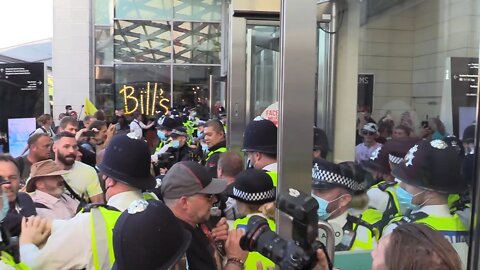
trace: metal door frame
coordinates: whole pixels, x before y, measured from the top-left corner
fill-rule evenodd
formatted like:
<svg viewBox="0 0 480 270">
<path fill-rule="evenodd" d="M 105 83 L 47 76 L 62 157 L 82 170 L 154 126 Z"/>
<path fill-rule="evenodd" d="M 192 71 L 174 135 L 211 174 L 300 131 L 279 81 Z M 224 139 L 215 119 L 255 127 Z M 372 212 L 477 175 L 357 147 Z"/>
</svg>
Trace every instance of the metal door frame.
<svg viewBox="0 0 480 270">
<path fill-rule="evenodd" d="M 228 115 L 227 136 L 227 143 L 232 150 L 240 150 L 243 142 L 243 133 L 248 123 L 251 116 L 250 91 L 250 85 L 247 85 L 247 81 L 250 82 L 250 74 L 247 70 L 247 61 L 251 61 L 247 57 L 247 25 L 258 23 L 261 25 L 274 24 L 279 23 L 279 13 L 275 11 L 275 6 L 273 5 L 271 10 L 261 10 L 261 13 L 257 10 L 236 10 L 236 6 L 233 2 L 230 10 L 228 58 L 228 92 L 227 99 L 228 103 L 227 110 Z M 241 0 L 247 2 L 249 1 Z"/>
</svg>

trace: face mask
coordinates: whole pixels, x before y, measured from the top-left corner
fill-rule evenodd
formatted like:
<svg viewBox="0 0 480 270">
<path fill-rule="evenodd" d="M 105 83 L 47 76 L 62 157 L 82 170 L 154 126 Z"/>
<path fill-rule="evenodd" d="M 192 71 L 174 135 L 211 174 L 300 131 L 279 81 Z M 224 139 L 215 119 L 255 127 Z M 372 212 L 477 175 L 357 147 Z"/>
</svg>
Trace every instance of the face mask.
<svg viewBox="0 0 480 270">
<path fill-rule="evenodd" d="M 429 199 L 427 199 L 427 200 L 417 205 L 417 204 L 412 203 L 412 204 L 414 207 L 413 211 L 414 210 L 417 210 L 421 208 Z M 412 200 L 417 196 L 426 192 L 426 190 L 422 190 L 424 191 L 421 191 L 417 193 L 412 195 Z"/>
<path fill-rule="evenodd" d="M 175 140 L 171 142 L 171 147 L 176 148 L 180 148 L 180 142 L 176 140 Z"/>
<path fill-rule="evenodd" d="M 199 139 L 203 138 L 204 133 L 198 130 L 197 131 L 197 136 Z"/>
<path fill-rule="evenodd" d="M 403 212 L 408 209 L 412 209 L 416 207 L 412 204 L 413 195 L 411 194 L 403 188 L 399 186 L 398 186 L 396 190 L 397 199 L 399 203 L 400 207 Z"/>
<path fill-rule="evenodd" d="M 202 142 L 201 147 L 202 145 L 202 150 L 204 153 L 208 153 L 209 151 L 208 145 L 207 144 L 203 144 Z"/>
<path fill-rule="evenodd" d="M 9 210 L 9 205 L 8 196 L 5 194 L 3 194 L 2 197 L 3 205 L 1 210 L 0 211 L 0 221 L 2 221 L 6 216 Z"/>
<path fill-rule="evenodd" d="M 157 130 L 157 137 L 158 135 L 159 139 L 164 140 L 166 140 L 166 137 L 164 132 L 160 130 Z"/>
<path fill-rule="evenodd" d="M 311 196 L 315 199 L 316 199 L 319 205 L 319 207 L 317 211 L 318 216 L 320 220 L 324 220 L 324 221 L 330 218 L 331 215 L 336 212 L 336 211 L 341 208 L 338 208 L 329 213 L 328 214 L 327 209 L 329 204 L 338 200 L 342 198 L 345 194 L 331 201 L 329 201 L 325 200 L 318 196 L 312 193 Z"/>
</svg>

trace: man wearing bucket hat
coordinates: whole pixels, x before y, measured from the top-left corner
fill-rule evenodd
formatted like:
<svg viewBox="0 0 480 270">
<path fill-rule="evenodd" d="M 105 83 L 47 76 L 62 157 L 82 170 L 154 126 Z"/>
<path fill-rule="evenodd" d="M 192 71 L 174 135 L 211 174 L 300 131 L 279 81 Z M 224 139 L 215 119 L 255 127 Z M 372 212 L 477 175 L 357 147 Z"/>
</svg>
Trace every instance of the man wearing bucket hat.
<svg viewBox="0 0 480 270">
<path fill-rule="evenodd" d="M 402 217 L 394 218 L 384 230 L 384 234 L 390 233 L 394 228 L 403 223 L 421 223 L 426 224 L 442 233 L 451 243 L 466 242 L 468 235 L 468 230 L 457 214 L 451 215 L 448 203 L 448 194 L 463 192 L 467 187 L 465 180 L 461 174 L 461 161 L 455 149 L 442 140 L 423 140 L 411 148 L 408 152 L 403 162 L 393 170 L 392 174 L 402 181 L 400 185 L 412 196 L 411 203 L 416 207 L 408 212 Z"/>
<path fill-rule="evenodd" d="M 373 152 L 382 145 L 374 140 L 379 136 L 377 124 L 373 123 L 367 123 L 359 130 L 359 134 L 363 137 L 363 142 L 359 144 L 355 147 L 355 161 L 358 163 L 365 160 L 368 160 Z"/>
<path fill-rule="evenodd" d="M 150 269 L 171 269 L 184 255 L 191 241 L 191 234 L 186 230 L 183 227 L 170 209 L 161 202 L 156 200 L 136 200 L 120 216 L 113 230 L 113 244 L 115 256 L 115 263 L 112 269 L 117 270 Z"/>
<path fill-rule="evenodd" d="M 274 219 L 271 218 L 264 215 L 260 209 L 264 204 L 274 202 L 276 197 L 276 188 L 274 187 L 270 177 L 265 171 L 253 169 L 250 169 L 239 173 L 235 178 L 235 181 L 227 192 L 228 196 L 232 198 L 236 201 L 237 210 L 244 218 L 236 219 L 233 225 L 235 229 L 241 228 L 246 230 L 248 222 L 251 216 L 255 215 L 259 215 L 267 219 L 268 224 L 271 230 L 275 231 L 276 227 Z M 260 259 L 264 267 L 274 267 L 275 265 L 272 261 L 256 252 L 250 252 L 245 263 L 245 269 L 256 269 L 256 264 Z"/>
<path fill-rule="evenodd" d="M 27 181 L 26 187 L 26 191 L 29 192 L 35 205 L 38 216 L 52 220 L 55 219 L 71 219 L 76 213 L 79 202 L 64 194 L 65 188 L 63 176 L 69 172 L 61 169 L 54 161 L 49 159 L 32 164 L 30 176 Z"/>
<path fill-rule="evenodd" d="M 370 250 L 376 247 L 378 231 L 368 220 L 364 220 L 363 216 L 358 217 L 350 214 L 348 210 L 353 199 L 363 193 L 366 189 L 365 176 L 365 171 L 359 166 L 351 162 L 344 162 L 337 164 L 321 159 L 314 159 L 312 170 L 312 197 L 319 203 L 318 214 L 320 220 L 328 221 L 335 231 L 335 242 L 337 251 L 354 250 Z M 319 237 L 323 238 L 324 236 L 321 232 Z"/>
<path fill-rule="evenodd" d="M 175 164 L 167 173 L 162 180 L 161 193 L 166 205 L 168 206 L 183 225 L 192 235 L 192 240 L 188 248 L 186 253 L 189 269 L 216 269 L 215 254 L 215 247 L 217 242 L 226 240 L 228 228 L 225 218 L 222 218 L 210 232 L 203 224 L 209 220 L 211 207 L 218 200 L 216 195 L 224 191 L 227 185 L 227 181 L 212 178 L 203 166 L 193 161 L 184 161 Z"/>
<path fill-rule="evenodd" d="M 95 205 L 85 208 L 84 212 L 67 221 L 53 221 L 52 233 L 48 241 L 40 251 L 33 269 L 111 269 L 114 262 L 112 242 L 112 230 L 122 211 L 126 210 L 133 201 L 143 198 L 141 191 L 155 187 L 156 181 L 150 174 L 150 155 L 148 146 L 144 141 L 133 139 L 124 134 L 114 137 L 106 149 L 104 159 L 98 166 L 105 187 L 106 205 Z"/>
<path fill-rule="evenodd" d="M 251 121 L 246 128 L 244 134 L 243 147 L 242 151 L 247 153 L 249 165 L 256 169 L 261 169 L 266 170 L 272 179 L 274 186 L 277 186 L 277 128 L 274 123 L 268 120 Z"/>
</svg>

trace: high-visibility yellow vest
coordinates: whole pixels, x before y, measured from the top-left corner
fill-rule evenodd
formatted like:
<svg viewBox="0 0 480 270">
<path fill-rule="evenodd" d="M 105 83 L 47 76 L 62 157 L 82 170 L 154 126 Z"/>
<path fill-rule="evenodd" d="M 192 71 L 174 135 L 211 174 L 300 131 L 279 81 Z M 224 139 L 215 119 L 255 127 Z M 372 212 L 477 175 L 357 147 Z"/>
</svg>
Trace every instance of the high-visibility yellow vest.
<svg viewBox="0 0 480 270">
<path fill-rule="evenodd" d="M 461 220 L 459 216 L 455 214 L 449 217 L 437 216 L 429 215 L 423 212 L 418 212 L 409 215 L 400 217 L 393 219 L 391 223 L 395 223 L 399 225 L 405 223 L 418 223 L 427 225 L 443 234 L 447 240 L 449 240 L 451 243 L 468 242 L 469 233 L 468 229 Z"/>
<path fill-rule="evenodd" d="M 275 264 L 270 260 L 259 253 L 257 252 L 249 252 L 248 256 L 245 262 L 245 269 L 248 270 L 256 270 L 257 266 L 256 265 L 257 261 L 261 261 L 263 266 L 263 269 L 266 269 L 270 267 L 275 267 Z M 234 225 L 233 225 L 235 229 L 240 228 L 247 229 L 247 226 L 250 216 L 248 216 L 243 218 L 235 220 Z M 276 231 L 276 225 L 274 220 L 270 219 L 265 219 L 267 220 L 269 227 L 272 231 Z"/>
<path fill-rule="evenodd" d="M 267 174 L 271 177 L 273 184 L 274 187 L 277 187 L 278 177 L 278 176 L 277 172 L 270 171 L 266 171 Z"/>
<path fill-rule="evenodd" d="M 374 227 L 371 223 L 381 218 L 381 212 L 376 215 L 364 216 L 363 215 L 359 217 L 348 215 L 347 219 L 347 223 L 344 227 L 344 239 L 342 240 L 350 240 L 346 243 L 342 242 L 342 250 L 370 250 L 374 249 L 374 241 L 379 240 L 380 234 L 378 228 Z M 367 233 L 359 238 L 358 231 L 358 227 L 363 227 L 368 230 L 363 230 Z M 350 232 L 352 239 L 345 239 L 347 236 L 346 232 Z M 372 218 L 372 220 L 368 219 Z"/>
<path fill-rule="evenodd" d="M 91 223 L 91 239 L 94 268 L 97 270 L 102 270 L 111 269 L 114 263 L 115 259 L 113 248 L 113 229 L 122 212 L 101 207 L 100 207 L 90 209 Z"/>
<path fill-rule="evenodd" d="M 24 264 L 20 262 L 18 263 L 15 262 L 14 258 L 10 254 L 5 251 L 1 251 L 0 256 L 1 262 L 2 260 L 5 264 L 10 266 L 17 270 L 28 270 L 31 269 Z"/>
<path fill-rule="evenodd" d="M 221 147 L 217 149 L 208 153 L 207 156 L 206 161 L 208 161 L 213 154 L 216 153 L 223 153 L 227 151 L 227 148 L 225 147 Z"/>
</svg>

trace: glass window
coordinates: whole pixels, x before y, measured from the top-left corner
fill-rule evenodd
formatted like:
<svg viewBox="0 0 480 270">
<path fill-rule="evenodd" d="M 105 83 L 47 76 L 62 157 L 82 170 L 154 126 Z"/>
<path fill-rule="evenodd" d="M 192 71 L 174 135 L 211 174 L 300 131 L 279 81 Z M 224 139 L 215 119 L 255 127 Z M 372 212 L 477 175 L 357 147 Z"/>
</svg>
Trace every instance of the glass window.
<svg viewBox="0 0 480 270">
<path fill-rule="evenodd" d="M 173 5 L 172 0 L 116 0 L 115 13 L 115 18 L 122 19 L 131 19 L 154 20 L 165 20 L 172 19 L 173 9 Z"/>
<path fill-rule="evenodd" d="M 194 23 L 188 22 L 174 22 L 173 31 L 173 55 L 175 63 L 213 64 L 220 64 L 220 23 L 203 23 L 199 22 Z"/>
<path fill-rule="evenodd" d="M 221 21 L 221 17 L 222 1 L 220 0 L 174 0 L 174 19 L 177 20 L 207 21 Z"/>
<path fill-rule="evenodd" d="M 213 112 L 215 115 L 215 107 L 221 105 L 220 101 L 223 94 L 220 78 L 220 67 L 190 66 L 175 66 L 173 72 L 173 104 L 177 109 L 181 110 L 186 107 L 189 108 L 196 107 L 198 116 L 206 119 L 210 118 L 211 108 L 214 108 Z"/>
<path fill-rule="evenodd" d="M 120 20 L 115 21 L 114 44 L 114 51 L 115 61 L 124 62 L 156 62 L 154 63 L 170 62 L 171 58 L 171 27 L 169 22 L 153 21 L 125 21 Z"/>
<path fill-rule="evenodd" d="M 113 28 L 108 26 L 95 26 L 95 65 L 113 65 Z"/>
<path fill-rule="evenodd" d="M 166 111 L 170 105 L 170 74 L 171 70 L 169 65 L 152 65 L 154 64 L 142 65 L 131 64 L 129 65 L 115 65 L 115 94 L 116 108 L 124 108 L 126 115 L 138 111 L 146 115 L 155 115 L 157 111 Z"/>
<path fill-rule="evenodd" d="M 95 25 L 112 25 L 113 21 L 113 17 L 114 5 L 113 0 L 95 0 Z"/>
<path fill-rule="evenodd" d="M 100 67 L 96 66 L 95 69 L 95 99 L 96 107 L 102 110 L 109 116 L 113 115 L 114 106 L 113 102 L 115 99 L 115 95 L 113 90 L 113 86 L 114 68 L 112 67 Z"/>
</svg>

